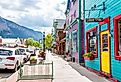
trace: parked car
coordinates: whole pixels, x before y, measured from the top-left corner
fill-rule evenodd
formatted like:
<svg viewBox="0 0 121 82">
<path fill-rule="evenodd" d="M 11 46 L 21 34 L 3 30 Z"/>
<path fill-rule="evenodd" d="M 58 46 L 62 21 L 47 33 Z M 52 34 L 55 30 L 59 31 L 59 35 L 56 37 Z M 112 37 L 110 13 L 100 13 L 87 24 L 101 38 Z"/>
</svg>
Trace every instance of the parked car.
<svg viewBox="0 0 121 82">
<path fill-rule="evenodd" d="M 23 60 L 21 52 L 20 53 L 19 49 L 13 48 L 0 48 L 0 69 L 12 69 L 13 71 L 17 71 L 18 66 L 20 66 L 21 62 L 22 64 L 24 60 Z"/>
<path fill-rule="evenodd" d="M 24 60 L 24 62 L 27 62 L 29 59 L 31 54 L 28 50 L 28 48 L 19 48 L 20 51 Z"/>
</svg>

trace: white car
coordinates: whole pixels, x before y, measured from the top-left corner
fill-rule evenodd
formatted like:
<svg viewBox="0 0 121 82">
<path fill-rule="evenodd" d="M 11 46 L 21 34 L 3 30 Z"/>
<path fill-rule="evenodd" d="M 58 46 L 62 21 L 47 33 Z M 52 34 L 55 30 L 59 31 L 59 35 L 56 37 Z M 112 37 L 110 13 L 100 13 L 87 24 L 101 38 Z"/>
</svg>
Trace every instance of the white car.
<svg viewBox="0 0 121 82">
<path fill-rule="evenodd" d="M 22 55 L 24 61 L 25 63 L 28 59 L 29 60 L 31 54 L 28 50 L 27 48 L 19 48 L 20 51 Z"/>
<path fill-rule="evenodd" d="M 12 48 L 0 48 L 0 69 L 12 69 L 13 71 L 17 71 L 18 65 L 19 67 L 21 63 L 23 63 L 22 55 L 21 54 L 19 50 L 20 49 Z"/>
</svg>

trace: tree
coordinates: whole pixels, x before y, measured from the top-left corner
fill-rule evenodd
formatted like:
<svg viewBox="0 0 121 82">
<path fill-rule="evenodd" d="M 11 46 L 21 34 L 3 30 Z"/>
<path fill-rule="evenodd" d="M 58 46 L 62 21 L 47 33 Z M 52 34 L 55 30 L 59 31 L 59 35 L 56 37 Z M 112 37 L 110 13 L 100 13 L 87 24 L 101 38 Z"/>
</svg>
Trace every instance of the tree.
<svg viewBox="0 0 121 82">
<path fill-rule="evenodd" d="M 26 41 L 27 48 L 28 46 L 32 46 L 42 48 L 42 46 L 39 42 L 34 40 L 35 39 L 30 38 L 29 37 Z"/>
<path fill-rule="evenodd" d="M 33 44 L 34 40 L 31 38 L 29 38 L 27 39 L 25 45 L 26 43 L 27 47 L 29 46 L 33 46 Z"/>
<path fill-rule="evenodd" d="M 45 47 L 47 48 L 51 48 L 52 44 L 52 39 L 53 39 L 51 34 L 48 34 L 45 38 Z"/>
<path fill-rule="evenodd" d="M 34 41 L 33 44 L 33 46 L 37 47 L 42 48 L 42 46 L 38 41 Z"/>
</svg>

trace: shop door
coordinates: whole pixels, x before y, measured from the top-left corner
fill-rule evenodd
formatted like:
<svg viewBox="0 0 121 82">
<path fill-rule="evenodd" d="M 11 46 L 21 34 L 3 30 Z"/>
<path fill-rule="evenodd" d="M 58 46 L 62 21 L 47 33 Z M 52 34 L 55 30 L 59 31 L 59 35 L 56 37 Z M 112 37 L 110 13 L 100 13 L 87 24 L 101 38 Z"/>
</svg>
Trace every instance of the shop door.
<svg viewBox="0 0 121 82">
<path fill-rule="evenodd" d="M 100 44 L 101 48 L 101 71 L 107 74 L 110 74 L 110 41 L 109 34 L 109 30 L 108 30 L 101 32 L 101 36 L 100 34 L 101 40 L 101 46 Z"/>
</svg>

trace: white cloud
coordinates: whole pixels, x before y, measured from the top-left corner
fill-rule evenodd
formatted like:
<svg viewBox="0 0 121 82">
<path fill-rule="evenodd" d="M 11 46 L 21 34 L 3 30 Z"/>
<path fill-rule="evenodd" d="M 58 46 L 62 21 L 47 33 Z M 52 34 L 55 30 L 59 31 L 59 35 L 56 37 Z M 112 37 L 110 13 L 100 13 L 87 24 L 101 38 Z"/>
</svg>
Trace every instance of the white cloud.
<svg viewBox="0 0 121 82">
<path fill-rule="evenodd" d="M 65 17 L 64 13 L 66 8 L 66 4 L 63 4 L 68 1 L 66 0 L 11 0 L 13 1 L 9 0 L 0 0 L 0 16 L 1 16 L 8 19 L 13 21 L 24 26 L 25 26 L 29 27 L 33 29 L 37 29 L 37 27 L 51 27 L 52 25 L 52 23 L 53 19 L 60 18 L 65 18 Z"/>
<path fill-rule="evenodd" d="M 52 33 L 52 29 L 55 29 L 52 27 L 38 27 L 38 28 L 34 30 L 38 31 L 45 32 L 45 35 L 50 34 Z"/>
</svg>

